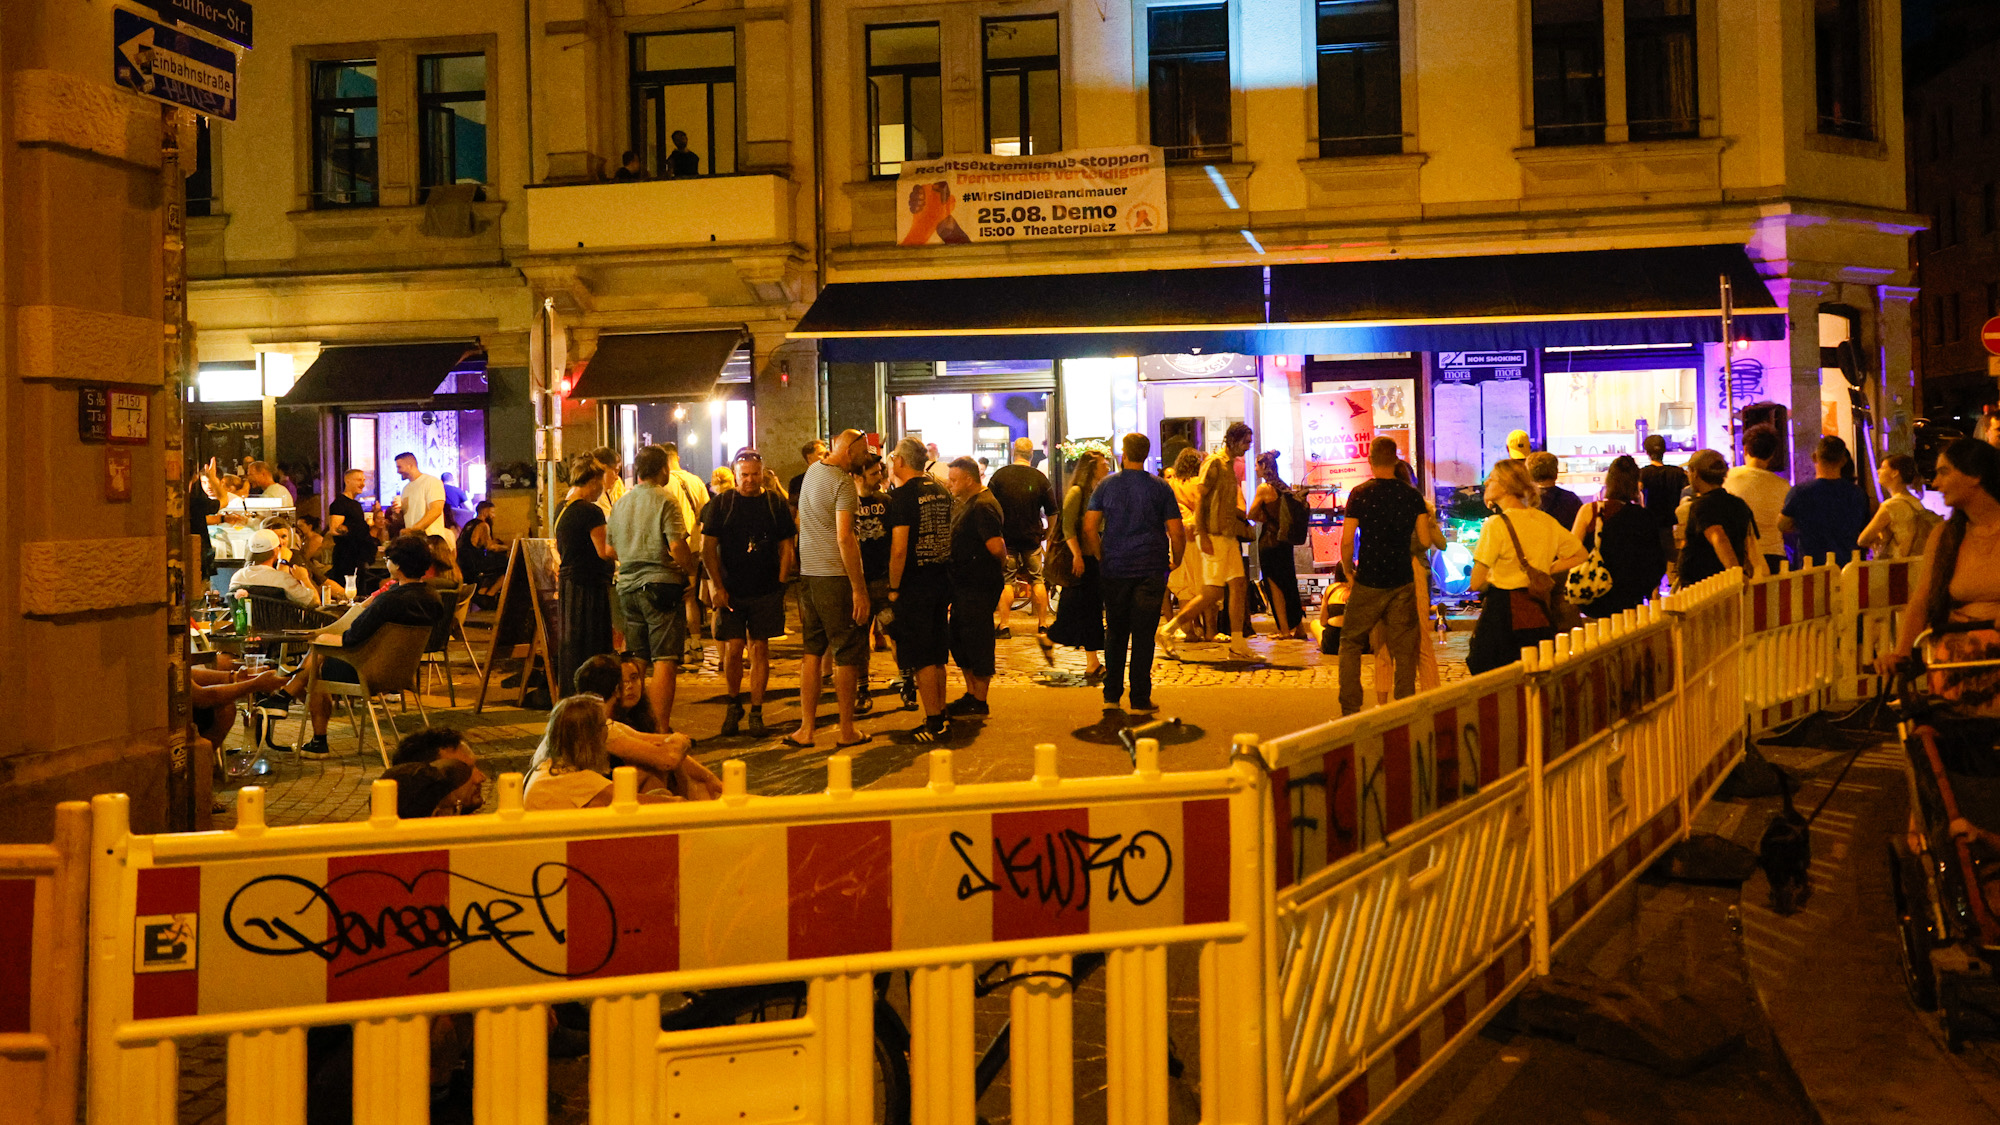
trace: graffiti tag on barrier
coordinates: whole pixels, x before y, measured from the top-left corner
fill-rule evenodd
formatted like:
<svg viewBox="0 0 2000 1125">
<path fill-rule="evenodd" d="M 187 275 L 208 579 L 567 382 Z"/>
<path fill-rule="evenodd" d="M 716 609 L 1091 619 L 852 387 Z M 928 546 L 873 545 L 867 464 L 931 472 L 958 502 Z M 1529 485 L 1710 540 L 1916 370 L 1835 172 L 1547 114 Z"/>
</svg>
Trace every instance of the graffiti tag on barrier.
<svg viewBox="0 0 2000 1125">
<path fill-rule="evenodd" d="M 963 832 L 952 831 L 949 840 L 965 868 L 955 888 L 959 902 L 987 893 L 1087 912 L 1092 895 L 1097 872 L 1103 872 L 1104 902 L 1116 902 L 1122 896 L 1139 907 L 1155 900 L 1168 885 L 1175 862 L 1166 838 L 1149 829 L 1126 835 L 1095 836 L 1069 829 L 1054 833 L 1043 833 L 1039 846 L 1032 835 L 1009 842 L 995 838 L 992 843 L 997 879 L 989 876 L 969 850 L 977 841 Z"/>
<path fill-rule="evenodd" d="M 609 963 L 617 945 L 616 910 L 606 890 L 586 873 L 561 862 L 547 862 L 534 867 L 525 890 L 511 890 L 444 869 L 425 870 L 411 880 L 387 871 L 353 871 L 321 884 L 292 875 L 266 875 L 247 882 L 231 896 L 223 916 L 224 933 L 238 947 L 255 955 L 281 957 L 308 955 L 330 962 L 346 954 L 355 958 L 335 975 L 407 957 L 412 978 L 462 947 L 489 942 L 535 973 L 564 978 L 588 976 Z M 343 909 L 336 896 L 339 883 L 362 878 L 389 879 L 414 898 L 418 884 L 437 875 L 487 892 L 458 911 L 430 900 L 372 905 L 369 911 Z M 611 937 L 599 963 L 579 969 L 541 964 L 521 947 L 524 940 L 545 936 L 562 947 L 580 915 L 600 909 L 605 921 L 594 929 Z M 326 911 L 327 935 L 323 940 L 301 931 L 292 921 L 306 916 L 317 905 Z M 550 903 L 565 896 L 564 924 L 557 924 Z M 271 907 L 273 897 L 280 899 L 281 909 Z"/>
</svg>

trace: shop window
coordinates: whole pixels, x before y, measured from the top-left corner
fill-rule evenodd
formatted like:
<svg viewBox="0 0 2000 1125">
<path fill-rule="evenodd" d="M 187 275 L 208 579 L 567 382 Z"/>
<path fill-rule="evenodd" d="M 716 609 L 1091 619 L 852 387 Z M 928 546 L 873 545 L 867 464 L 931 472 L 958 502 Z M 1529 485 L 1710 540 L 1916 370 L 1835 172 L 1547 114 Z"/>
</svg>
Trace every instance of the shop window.
<svg viewBox="0 0 2000 1125">
<path fill-rule="evenodd" d="M 996 155 L 1024 155 L 1052 153 L 1061 150 L 1059 24 L 1056 15 L 1023 18 L 987 19 L 982 22 L 986 152 Z"/>
<path fill-rule="evenodd" d="M 1604 46 L 1602 0 L 1532 0 L 1532 43 L 1535 144 L 1547 146 L 1603 143 L 1605 136 Z"/>
<path fill-rule="evenodd" d="M 736 89 L 737 85 L 736 34 L 732 28 L 632 36 L 631 43 L 631 132 L 633 149 L 641 155 L 648 173 L 659 178 L 735 173 L 737 164 Z"/>
<path fill-rule="evenodd" d="M 457 184 L 484 184 L 487 172 L 487 132 L 486 57 L 482 54 L 426 56 L 419 58 L 419 96 L 421 187 Z"/>
<path fill-rule="evenodd" d="M 1694 0 L 1625 0 L 1627 112 L 1631 139 L 1638 140 L 1697 136 L 1699 131 L 1696 40 Z"/>
<path fill-rule="evenodd" d="M 1163 149 L 1169 161 L 1228 161 L 1233 153 L 1228 17 L 1225 3 L 1155 8 L 1148 10 L 1149 76 L 1149 103 L 1152 144 Z"/>
<path fill-rule="evenodd" d="M 1401 88 L 1398 6 L 1396 0 L 1322 0 L 1317 6 L 1317 86 L 1320 156 L 1400 153 L 1402 149 Z"/>
<path fill-rule="evenodd" d="M 315 62 L 311 64 L 312 166 L 310 193 L 312 206 L 319 208 L 370 206 L 378 204 L 378 135 L 377 68 L 374 59 Z"/>
<path fill-rule="evenodd" d="M 1875 137 L 1870 73 L 1871 31 L 1867 14 L 1868 0 L 1814 0 L 1815 69 L 1818 133 L 1870 141 Z"/>
<path fill-rule="evenodd" d="M 206 116 L 196 115 L 195 170 L 186 180 L 186 213 L 189 217 L 214 215 L 216 201 L 212 138 L 209 120 Z"/>
<path fill-rule="evenodd" d="M 866 31 L 867 102 L 871 145 L 871 175 L 896 176 L 903 161 L 934 158 L 942 154 L 942 113 L 939 27 L 937 23 L 870 26 Z"/>
</svg>

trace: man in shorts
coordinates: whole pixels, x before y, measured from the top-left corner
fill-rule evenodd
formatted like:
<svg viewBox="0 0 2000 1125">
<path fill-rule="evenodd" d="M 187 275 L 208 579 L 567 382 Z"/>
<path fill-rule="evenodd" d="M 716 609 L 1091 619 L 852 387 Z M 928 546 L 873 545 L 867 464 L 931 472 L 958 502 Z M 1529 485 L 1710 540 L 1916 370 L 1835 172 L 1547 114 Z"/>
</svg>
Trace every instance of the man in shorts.
<svg viewBox="0 0 2000 1125">
<path fill-rule="evenodd" d="M 805 655 L 801 671 L 801 724 L 797 732 L 780 740 L 790 749 L 807 749 L 815 736 L 822 664 L 829 659 L 834 664 L 839 720 L 836 749 L 847 749 L 870 741 L 854 727 L 857 687 L 868 658 L 866 625 L 870 616 L 870 601 L 854 520 L 859 497 L 848 468 L 854 455 L 866 448 L 860 431 L 849 429 L 834 436 L 826 456 L 807 470 L 796 498 L 801 589 L 801 622 Z"/>
<path fill-rule="evenodd" d="M 796 564 L 796 527 L 789 506 L 763 487 L 763 458 L 755 448 L 744 448 L 736 454 L 736 487 L 710 500 L 699 517 L 704 530 L 702 556 L 713 582 L 712 595 L 716 611 L 714 634 L 723 647 L 723 671 L 729 697 L 720 735 L 735 736 L 747 719 L 741 693 L 745 650 L 750 655 L 751 675 L 747 724 L 751 737 L 763 737 L 765 730 L 762 709 L 769 678 L 769 639 L 783 633 L 785 624 L 784 583 Z"/>
<path fill-rule="evenodd" d="M 890 478 L 895 485 L 890 494 L 888 514 L 891 544 L 887 597 L 892 608 L 891 632 L 900 666 L 910 670 L 925 717 L 924 725 L 912 733 L 915 742 L 942 743 L 950 737 L 950 722 L 945 710 L 945 671 L 950 627 L 952 499 L 946 489 L 924 470 L 930 459 L 922 441 L 906 437 L 890 454 Z"/>
<path fill-rule="evenodd" d="M 1041 570 L 1041 551 L 1045 540 L 1053 531 L 1060 506 L 1048 477 L 1031 464 L 1036 448 L 1031 438 L 1023 437 L 1013 442 L 1011 463 L 991 473 L 986 485 L 1004 515 L 1006 557 L 1003 561 L 1005 586 L 996 614 L 996 639 L 1012 637 L 1008 624 L 1014 587 L 1027 586 L 1036 617 L 1036 638 L 1046 660 L 1053 664 L 1053 646 L 1045 634 L 1048 624 L 1048 597 Z"/>
<path fill-rule="evenodd" d="M 995 668 L 995 646 L 991 618 L 1004 589 L 1004 517 L 991 492 L 982 485 L 976 460 L 963 456 L 953 460 L 948 471 L 948 488 L 957 502 L 951 534 L 951 654 L 965 682 L 967 692 L 946 708 L 955 716 L 986 716 L 989 712 L 987 694 Z"/>
<path fill-rule="evenodd" d="M 670 456 L 660 445 L 648 445 L 638 452 L 634 465 L 638 483 L 626 491 L 613 508 L 606 529 L 619 561 L 615 590 L 624 621 L 626 648 L 653 666 L 645 690 L 659 732 L 672 733 L 671 717 L 687 636 L 683 605 L 693 566 L 682 500 L 669 486 Z"/>
</svg>

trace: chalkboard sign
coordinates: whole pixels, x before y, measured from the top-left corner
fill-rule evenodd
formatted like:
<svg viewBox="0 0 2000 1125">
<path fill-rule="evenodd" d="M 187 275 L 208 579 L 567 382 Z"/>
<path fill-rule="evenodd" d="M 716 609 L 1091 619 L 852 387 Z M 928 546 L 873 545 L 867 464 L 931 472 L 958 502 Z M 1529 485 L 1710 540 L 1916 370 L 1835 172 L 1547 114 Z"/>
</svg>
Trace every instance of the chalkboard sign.
<svg viewBox="0 0 2000 1125">
<path fill-rule="evenodd" d="M 557 596 L 557 556 L 552 539 L 519 538 L 512 545 L 502 587 L 475 713 L 482 710 L 496 661 L 502 658 L 524 658 L 517 705 L 525 705 L 537 659 L 551 687 L 553 699 L 563 694 L 552 671 L 561 622 Z"/>
</svg>

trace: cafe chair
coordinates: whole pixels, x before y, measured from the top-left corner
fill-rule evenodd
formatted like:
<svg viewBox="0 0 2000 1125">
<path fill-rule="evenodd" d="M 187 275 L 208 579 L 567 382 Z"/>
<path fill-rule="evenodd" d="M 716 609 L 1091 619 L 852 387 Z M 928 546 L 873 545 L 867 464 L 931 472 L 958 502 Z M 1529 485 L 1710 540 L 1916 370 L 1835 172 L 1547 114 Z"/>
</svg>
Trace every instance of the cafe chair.
<svg viewBox="0 0 2000 1125">
<path fill-rule="evenodd" d="M 352 702 L 358 697 L 367 709 L 385 768 L 390 764 L 390 751 L 381 731 L 373 699 L 379 695 L 403 695 L 417 690 L 420 662 L 434 629 L 425 626 L 385 624 L 364 644 L 355 648 L 314 644 L 310 650 L 322 657 L 308 683 L 308 694 L 322 691 L 336 699 L 344 699 L 358 740 L 365 748 L 365 740 Z M 357 684 L 320 678 L 326 660 L 337 660 L 350 666 L 357 672 Z M 420 692 L 416 698 L 421 719 L 429 723 Z M 384 708 L 392 733 L 400 734 L 385 703 Z M 301 729 L 300 738 L 303 743 L 305 732 Z"/>
<path fill-rule="evenodd" d="M 463 627 L 473 590 L 468 584 L 455 589 L 438 591 L 438 596 L 447 611 L 432 631 L 421 660 L 422 684 L 428 688 L 433 675 L 442 676 L 447 689 L 447 696 L 451 706 L 456 707 L 455 689 L 449 645 L 454 636 L 464 642 Z M 474 675 L 481 674 L 476 657 L 472 657 Z M 473 655 L 469 642 L 464 643 L 469 657 Z"/>
</svg>

